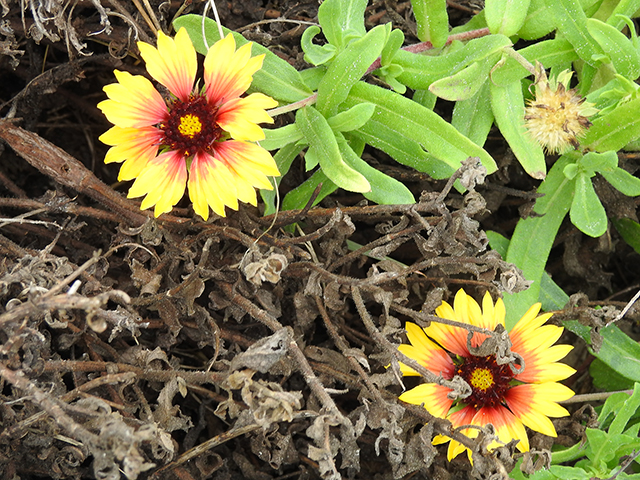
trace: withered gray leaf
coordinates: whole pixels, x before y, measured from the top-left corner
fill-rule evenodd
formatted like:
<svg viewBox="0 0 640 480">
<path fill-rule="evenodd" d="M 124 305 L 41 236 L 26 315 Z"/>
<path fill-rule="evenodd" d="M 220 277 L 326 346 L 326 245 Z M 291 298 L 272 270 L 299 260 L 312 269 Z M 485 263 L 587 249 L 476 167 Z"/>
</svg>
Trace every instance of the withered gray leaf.
<svg viewBox="0 0 640 480">
<path fill-rule="evenodd" d="M 242 368 L 247 368 L 258 371 L 262 373 L 267 373 L 274 364 L 287 354 L 291 335 L 290 329 L 283 328 L 275 333 L 254 343 L 244 352 L 235 356 L 231 362 L 231 370 L 238 370 Z"/>
</svg>

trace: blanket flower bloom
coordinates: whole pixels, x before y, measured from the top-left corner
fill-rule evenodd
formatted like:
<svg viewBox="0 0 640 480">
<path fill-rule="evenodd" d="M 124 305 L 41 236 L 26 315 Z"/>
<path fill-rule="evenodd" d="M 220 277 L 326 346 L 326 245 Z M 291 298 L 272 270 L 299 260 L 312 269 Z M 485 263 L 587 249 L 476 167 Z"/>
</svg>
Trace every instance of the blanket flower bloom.
<svg viewBox="0 0 640 480">
<path fill-rule="evenodd" d="M 519 440 L 517 447 L 522 452 L 530 450 L 525 426 L 549 436 L 558 436 L 549 417 L 561 417 L 570 414 L 556 402 L 570 399 L 575 393 L 559 382 L 575 373 L 574 369 L 557 361 L 565 357 L 574 347 L 567 345 L 553 345 L 564 331 L 562 327 L 544 324 L 553 314 L 538 315 L 541 305 L 537 303 L 531 307 L 509 333 L 512 344 L 511 351 L 521 356 L 524 362 L 524 371 L 515 374 L 508 364 L 498 365 L 495 355 L 475 356 L 469 352 L 466 329 L 434 322 L 425 329 L 407 321 L 406 330 L 410 344 L 399 345 L 399 350 L 435 374 L 449 380 L 458 375 L 468 383 L 472 391 L 471 395 L 455 402 L 447 397 L 452 389 L 432 383 L 421 384 L 401 395 L 399 400 L 424 407 L 434 416 L 449 419 L 454 428 L 470 425 L 483 426 L 492 423 L 500 442 L 505 444 L 513 440 Z M 505 308 L 501 298 L 494 304 L 488 292 L 484 297 L 482 307 L 461 289 L 455 296 L 453 308 L 446 302 L 436 309 L 437 316 L 493 331 L 498 324 L 504 326 Z M 471 452 L 462 444 L 443 435 L 437 435 L 433 440 L 434 445 L 449 442 L 447 457 L 450 461 L 466 449 L 471 461 Z M 473 348 L 479 346 L 487 336 L 476 332 L 470 342 Z M 477 428 L 466 428 L 461 431 L 470 438 L 478 437 Z M 419 375 L 406 365 L 400 364 L 403 375 Z M 493 449 L 501 444 L 495 440 L 488 448 Z"/>
<path fill-rule="evenodd" d="M 142 41 L 137 44 L 150 76 L 169 91 L 162 95 L 146 77 L 115 70 L 117 82 L 103 87 L 109 99 L 97 105 L 114 126 L 99 138 L 110 147 L 104 163 L 123 162 L 118 180 L 135 180 L 128 194 L 129 199 L 145 196 L 140 207 L 144 210 L 153 206 L 155 216 L 171 211 L 174 205 L 182 198 L 187 187 L 195 212 L 207 221 L 210 207 L 217 214 L 225 217 L 225 205 L 237 210 L 238 200 L 257 205 L 256 188 L 273 189 L 268 177 L 281 175 L 270 153 L 253 142 L 264 139 L 264 133 L 257 123 L 274 122 L 264 109 L 276 107 L 277 102 L 264 94 L 256 93 L 241 97 L 251 84 L 254 73 L 262 67 L 264 55 L 251 57 L 251 42 L 237 49 L 232 34 L 217 42 L 210 48 L 204 61 L 204 84 L 202 88 L 194 87 L 198 65 L 195 49 L 185 29 L 181 28 L 173 39 L 159 31 L 157 48 Z"/>
</svg>

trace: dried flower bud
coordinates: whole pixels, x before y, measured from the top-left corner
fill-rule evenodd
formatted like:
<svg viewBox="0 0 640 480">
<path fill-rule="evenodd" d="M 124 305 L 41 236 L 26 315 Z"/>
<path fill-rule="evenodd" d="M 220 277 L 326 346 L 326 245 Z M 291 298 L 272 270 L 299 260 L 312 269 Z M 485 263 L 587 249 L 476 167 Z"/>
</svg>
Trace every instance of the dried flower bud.
<svg viewBox="0 0 640 480">
<path fill-rule="evenodd" d="M 598 111 L 591 103 L 587 102 L 573 89 L 568 88 L 572 74 L 572 71 L 565 70 L 549 81 L 544 69 L 540 63 L 536 61 L 535 88 L 535 98 L 529 101 L 525 113 L 525 124 L 530 134 L 548 153 L 565 153 L 572 148 L 577 148 L 579 144 L 578 139 L 592 123 L 586 118 L 594 114 Z"/>
</svg>

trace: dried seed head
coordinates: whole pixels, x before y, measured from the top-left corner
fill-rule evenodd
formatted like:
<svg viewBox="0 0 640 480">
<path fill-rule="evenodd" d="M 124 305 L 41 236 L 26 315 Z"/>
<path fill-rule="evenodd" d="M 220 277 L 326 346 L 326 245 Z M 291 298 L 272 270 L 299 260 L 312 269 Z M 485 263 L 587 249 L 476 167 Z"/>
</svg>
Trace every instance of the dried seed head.
<svg viewBox="0 0 640 480">
<path fill-rule="evenodd" d="M 594 114 L 599 110 L 594 108 L 592 103 L 587 102 L 573 89 L 568 88 L 572 72 L 567 70 L 563 71 L 555 78 L 548 80 L 545 70 L 540 63 L 536 61 L 535 88 L 535 98 L 529 101 L 525 111 L 525 124 L 531 136 L 549 153 L 565 153 L 573 148 L 577 148 L 579 144 L 578 140 L 592 123 L 586 118 Z"/>
</svg>

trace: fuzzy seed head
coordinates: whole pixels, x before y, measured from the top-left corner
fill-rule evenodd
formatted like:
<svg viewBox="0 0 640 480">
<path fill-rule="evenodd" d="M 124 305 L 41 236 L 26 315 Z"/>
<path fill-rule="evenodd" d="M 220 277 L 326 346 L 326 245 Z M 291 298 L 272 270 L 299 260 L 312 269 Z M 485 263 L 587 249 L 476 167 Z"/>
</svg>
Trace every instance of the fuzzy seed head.
<svg viewBox="0 0 640 480">
<path fill-rule="evenodd" d="M 525 111 L 525 124 L 531 136 L 549 153 L 565 153 L 573 148 L 577 148 L 579 144 L 578 140 L 592 124 L 587 118 L 597 112 L 592 103 L 587 102 L 573 89 L 567 89 L 573 72 L 564 71 L 549 81 L 542 65 L 537 62 L 535 80 L 535 98 L 529 101 Z"/>
</svg>

